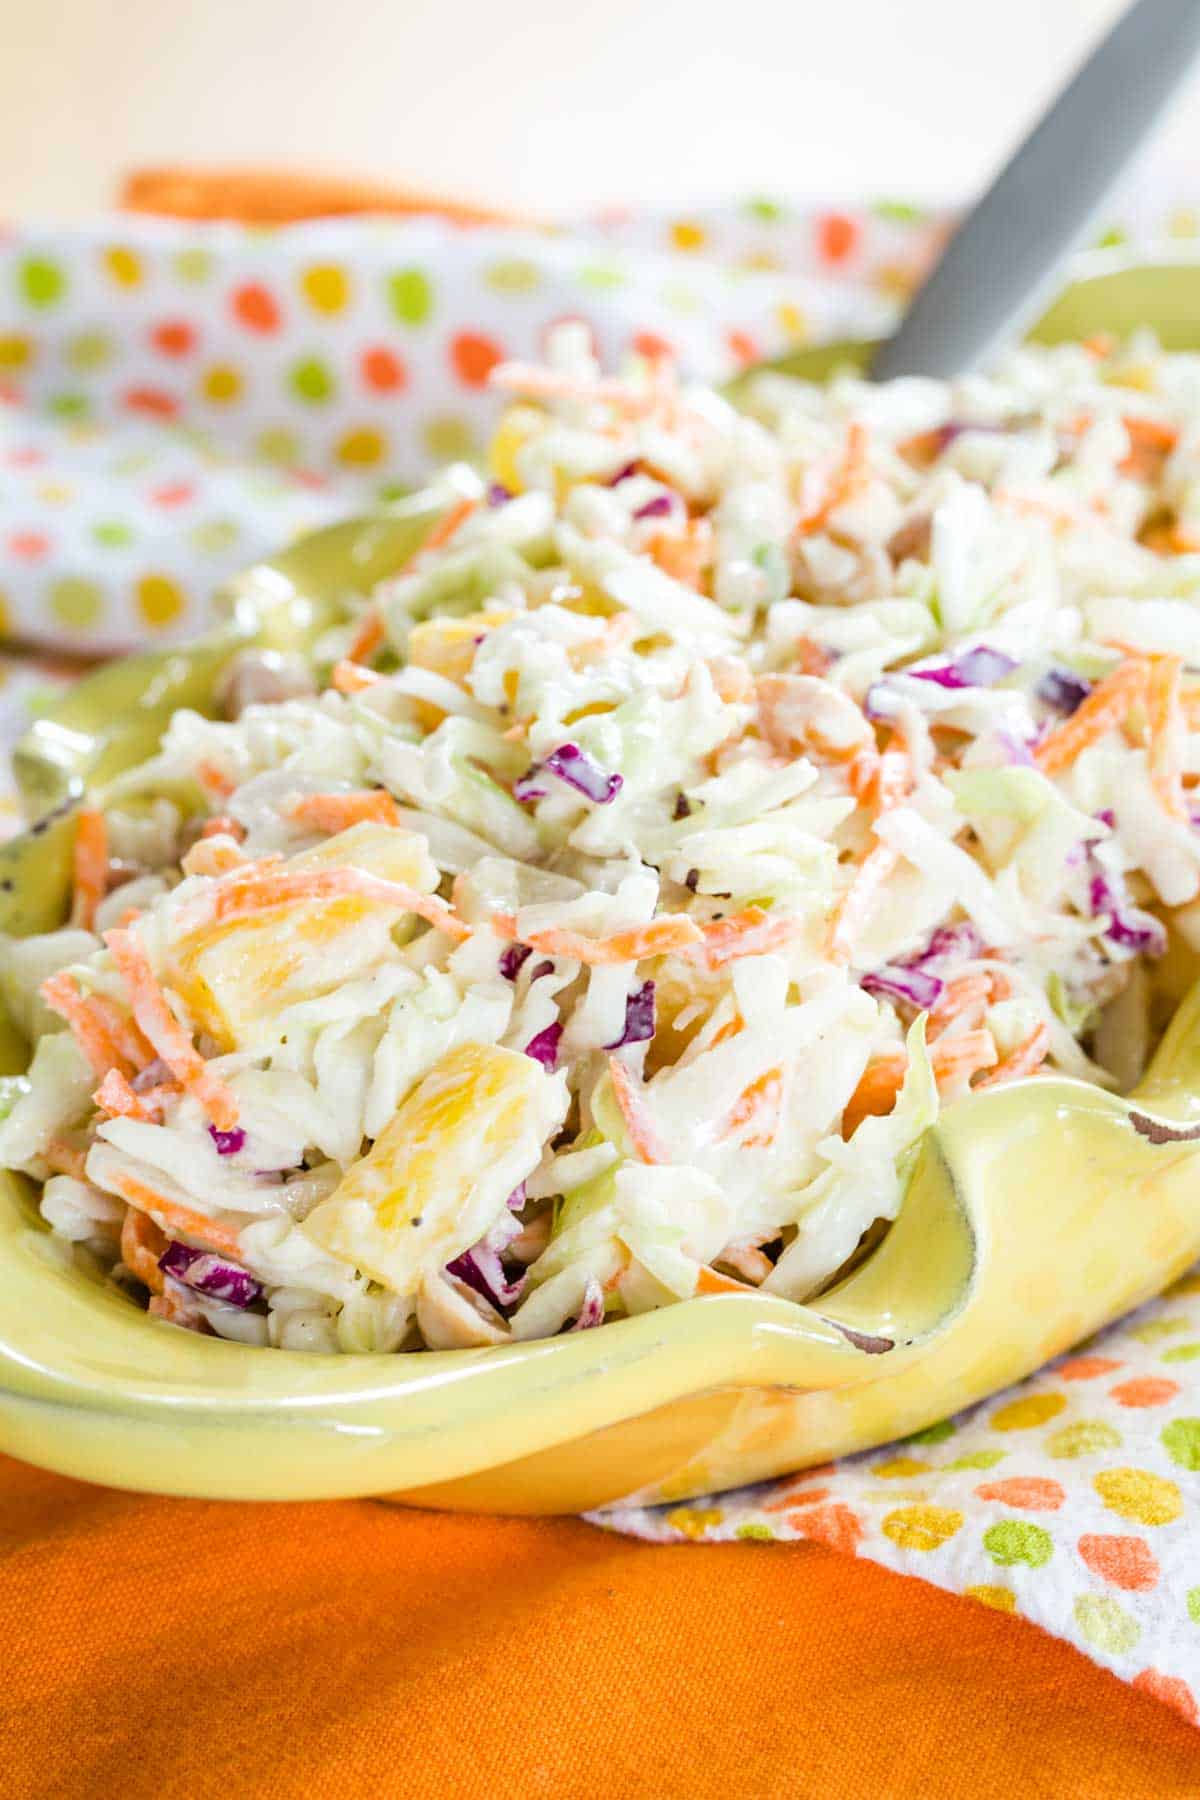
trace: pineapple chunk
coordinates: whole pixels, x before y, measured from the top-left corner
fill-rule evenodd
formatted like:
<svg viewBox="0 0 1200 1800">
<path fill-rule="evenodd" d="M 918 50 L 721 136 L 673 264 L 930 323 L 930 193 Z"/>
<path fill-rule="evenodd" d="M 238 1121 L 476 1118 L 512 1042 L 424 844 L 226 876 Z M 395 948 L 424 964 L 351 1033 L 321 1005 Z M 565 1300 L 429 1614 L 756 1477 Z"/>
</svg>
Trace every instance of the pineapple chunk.
<svg viewBox="0 0 1200 1800">
<path fill-rule="evenodd" d="M 394 953 L 398 921 L 395 909 L 361 896 L 342 896 L 324 901 L 308 900 L 273 908 L 264 916 L 228 920 L 200 927 L 176 945 L 168 978 L 202 1028 L 226 1050 L 246 1045 L 258 1025 L 291 1004 L 320 995 L 362 975 Z M 367 822 L 352 827 L 288 862 L 288 869 L 352 867 L 429 893 L 435 890 L 439 877 L 422 836 L 390 826 Z"/>
<path fill-rule="evenodd" d="M 434 672 L 460 685 L 464 684 L 471 670 L 479 638 L 518 616 L 511 610 L 497 609 L 493 611 L 473 613 L 459 618 L 441 617 L 428 620 L 413 626 L 407 641 L 407 657 L 411 664 Z"/>
<path fill-rule="evenodd" d="M 481 1043 L 466 1043 L 444 1055 L 405 1100 L 367 1154 L 351 1166 L 332 1195 L 317 1206 L 300 1227 L 321 1249 L 354 1265 L 398 1295 L 415 1295 L 428 1272 L 436 1271 L 478 1241 L 502 1213 L 509 1193 L 535 1168 L 548 1137 L 561 1125 L 568 1105 L 564 1082 L 521 1053 Z"/>
</svg>

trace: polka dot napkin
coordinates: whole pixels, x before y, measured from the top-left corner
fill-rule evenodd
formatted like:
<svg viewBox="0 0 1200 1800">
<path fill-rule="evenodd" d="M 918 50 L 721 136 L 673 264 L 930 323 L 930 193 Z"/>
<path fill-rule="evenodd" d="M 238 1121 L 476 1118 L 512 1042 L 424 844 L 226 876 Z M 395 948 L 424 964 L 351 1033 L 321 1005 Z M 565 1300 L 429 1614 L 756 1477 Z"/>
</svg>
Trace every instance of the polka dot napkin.
<svg viewBox="0 0 1200 1800">
<path fill-rule="evenodd" d="M 946 221 L 894 201 L 834 212 L 764 200 L 670 217 L 613 213 L 557 232 L 458 227 L 435 220 L 344 219 L 269 230 L 123 216 L 78 230 L 20 228 L 0 237 L 0 631 L 31 646 L 94 655 L 191 636 L 212 619 L 214 594 L 227 576 L 306 530 L 394 495 L 443 460 L 477 454 L 496 415 L 486 376 L 500 358 L 537 356 L 549 327 L 566 316 L 587 319 L 608 362 L 640 344 L 669 345 L 691 371 L 715 380 L 793 343 L 884 331 L 941 242 Z M 657 1541 L 812 1539 L 1027 1617 L 1196 1721 L 1200 1692 L 1200 1277 L 1194 1276 L 1099 1339 L 1011 1392 L 890 1448 L 785 1480 L 666 1508 L 615 1507 L 595 1523 Z M 65 676 L 60 664 L 0 659 L 0 748 Z M 1142 202 L 1109 238 L 1196 237 L 1197 213 Z M 17 822 L 12 794 L 0 794 L 0 833 Z"/>
</svg>

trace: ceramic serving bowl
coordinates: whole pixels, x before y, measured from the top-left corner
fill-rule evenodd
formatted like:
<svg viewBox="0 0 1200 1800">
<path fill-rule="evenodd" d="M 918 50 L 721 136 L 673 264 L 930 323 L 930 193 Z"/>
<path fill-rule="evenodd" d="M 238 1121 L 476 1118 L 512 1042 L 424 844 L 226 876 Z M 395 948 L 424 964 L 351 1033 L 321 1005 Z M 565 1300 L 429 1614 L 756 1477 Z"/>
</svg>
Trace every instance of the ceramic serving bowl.
<svg viewBox="0 0 1200 1800">
<path fill-rule="evenodd" d="M 113 1486 L 223 1498 L 309 1498 L 372 1495 L 437 1506 L 522 1512 L 576 1511 L 629 1496 L 667 1501 L 768 1477 L 907 1434 L 1010 1383 L 1163 1287 L 1200 1255 L 1200 988 L 1185 989 L 1200 968 L 1179 945 L 1168 963 L 1180 1003 L 1145 1081 L 1122 1098 L 1072 1080 L 1049 1076 L 971 1095 L 949 1108 L 927 1134 L 901 1214 L 877 1248 L 845 1281 L 807 1306 L 756 1294 L 704 1297 L 586 1332 L 504 1348 L 398 1356 L 316 1356 L 246 1347 L 181 1331 L 146 1315 L 114 1287 L 89 1276 L 38 1220 L 32 1183 L 0 1173 L 0 1448 L 43 1466 Z M 16 934 L 51 928 L 65 916 L 76 806 L 85 791 L 152 752 L 169 713 L 182 704 L 205 710 L 228 658 L 252 642 L 303 650 L 350 592 L 364 592 L 399 566 L 429 528 L 431 508 L 419 495 L 379 517 L 331 527 L 247 573 L 231 590 L 228 624 L 191 648 L 114 663 L 79 684 L 24 738 L 15 761 L 33 827 L 0 849 L 0 927 Z M 1200 347 L 1200 263 L 1129 267 L 1107 259 L 1067 292 L 1037 331 L 1050 340 L 1150 324 L 1171 347 Z M 19 1070 L 26 1051 L 10 1024 L 0 1019 L 1 1066 Z"/>
</svg>

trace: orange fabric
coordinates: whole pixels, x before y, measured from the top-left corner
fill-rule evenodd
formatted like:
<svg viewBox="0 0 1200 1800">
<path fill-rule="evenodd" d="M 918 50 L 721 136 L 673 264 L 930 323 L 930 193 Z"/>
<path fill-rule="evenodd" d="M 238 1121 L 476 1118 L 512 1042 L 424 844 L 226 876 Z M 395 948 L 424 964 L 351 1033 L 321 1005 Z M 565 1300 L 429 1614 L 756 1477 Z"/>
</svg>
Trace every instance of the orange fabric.
<svg viewBox="0 0 1200 1800">
<path fill-rule="evenodd" d="M 422 189 L 375 180 L 291 170 L 177 166 L 134 169 L 122 182 L 118 203 L 126 210 L 196 220 L 231 220 L 249 224 L 278 225 L 312 218 L 370 213 L 397 215 L 433 214 L 465 226 L 491 223 L 512 225 L 530 222 L 509 211 L 450 197 L 432 195 Z"/>
<path fill-rule="evenodd" d="M 872 1795 L 891 1800 L 1011 1800 L 1013 1795 L 1158 1800 L 1197 1793 L 1197 1735 L 1168 1709 L 1016 1619 L 813 1546 L 649 1546 L 605 1535 L 578 1521 L 497 1520 L 409 1512 L 372 1503 L 254 1506 L 156 1500 L 88 1487 L 0 1459 L 0 1625 L 5 1650 L 0 1712 L 5 1800 L 121 1800 L 357 1799 L 416 1793 L 424 1800 L 507 1795 L 558 1800 L 763 1800 Z"/>
</svg>

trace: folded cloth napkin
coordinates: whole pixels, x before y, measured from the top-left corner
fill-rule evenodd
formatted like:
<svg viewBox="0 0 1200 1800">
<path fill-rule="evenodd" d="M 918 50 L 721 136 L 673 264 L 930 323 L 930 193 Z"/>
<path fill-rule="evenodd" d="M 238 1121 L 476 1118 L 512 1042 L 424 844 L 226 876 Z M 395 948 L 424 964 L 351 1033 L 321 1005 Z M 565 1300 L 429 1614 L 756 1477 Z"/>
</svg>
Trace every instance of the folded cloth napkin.
<svg viewBox="0 0 1200 1800">
<path fill-rule="evenodd" d="M 713 379 L 797 341 L 883 332 L 940 241 L 946 221 L 896 203 L 832 212 L 765 200 L 668 219 L 615 214 L 556 231 L 459 208 L 452 219 L 425 215 L 420 197 L 380 190 L 162 170 L 130 184 L 133 205 L 180 209 L 188 220 L 129 214 L 77 230 L 18 228 L 0 243 L 0 581 L 9 632 L 28 643 L 96 654 L 192 634 L 213 617 L 214 593 L 227 576 L 297 533 L 417 483 L 436 462 L 477 452 L 496 412 L 486 376 L 500 358 L 536 356 L 548 327 L 566 315 L 587 319 L 608 362 L 640 344 L 668 345 L 690 371 Z M 667 1508 L 617 1507 L 596 1518 L 605 1528 L 663 1542 L 800 1538 L 877 1561 L 1035 1622 L 1196 1723 L 1200 1678 L 1200 1279 L 1194 1276 L 1087 1347 L 1008 1394 L 896 1447 L 778 1483 Z M 0 730 L 11 734 L 56 670 L 11 669 L 0 699 Z M 1196 233 L 1196 216 L 1177 208 L 1167 221 L 1142 207 L 1123 230 L 1148 240 Z M 316 210 L 369 216 L 308 219 Z"/>
</svg>

